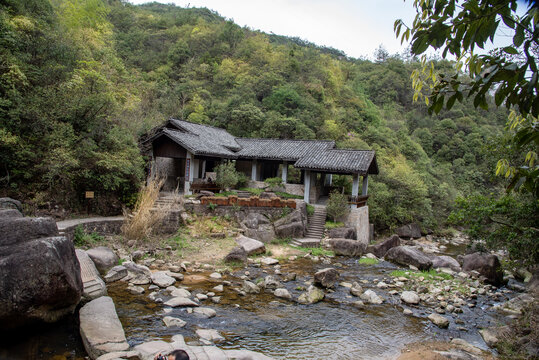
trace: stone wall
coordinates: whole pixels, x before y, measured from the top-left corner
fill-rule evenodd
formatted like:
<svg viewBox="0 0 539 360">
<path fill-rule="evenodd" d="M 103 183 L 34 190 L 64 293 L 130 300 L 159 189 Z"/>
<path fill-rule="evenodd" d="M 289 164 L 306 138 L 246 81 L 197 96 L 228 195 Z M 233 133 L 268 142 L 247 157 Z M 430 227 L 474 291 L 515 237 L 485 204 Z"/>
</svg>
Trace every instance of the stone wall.
<svg viewBox="0 0 539 360">
<path fill-rule="evenodd" d="M 242 207 L 238 210 L 237 207 L 229 206 L 218 206 L 212 210 L 206 205 L 189 203 L 185 203 L 184 206 L 186 210 L 194 213 L 198 215 L 210 215 L 223 216 L 227 215 L 240 221 L 244 219 L 249 213 L 257 213 L 265 215 L 271 218 L 279 217 L 283 212 L 284 208 L 266 207 Z"/>
<path fill-rule="evenodd" d="M 121 233 L 121 228 L 123 224 L 123 219 L 116 219 L 112 220 L 97 220 L 95 221 L 82 223 L 68 227 L 63 230 L 63 235 L 67 237 L 69 240 L 73 241 L 75 229 L 79 226 L 82 226 L 83 230 L 87 233 L 96 233 L 100 235 L 117 235 Z"/>
</svg>

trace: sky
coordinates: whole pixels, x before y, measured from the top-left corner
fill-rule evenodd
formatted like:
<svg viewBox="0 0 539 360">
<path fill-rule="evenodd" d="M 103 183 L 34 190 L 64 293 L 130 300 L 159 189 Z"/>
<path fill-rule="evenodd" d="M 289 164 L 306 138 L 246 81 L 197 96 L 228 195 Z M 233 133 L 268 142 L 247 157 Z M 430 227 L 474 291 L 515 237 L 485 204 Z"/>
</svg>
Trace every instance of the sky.
<svg viewBox="0 0 539 360">
<path fill-rule="evenodd" d="M 246 26 L 254 30 L 260 30 L 264 32 L 300 38 L 319 45 L 332 47 L 343 51 L 349 56 L 357 58 L 362 57 L 372 58 L 376 49 L 381 45 L 391 54 L 400 53 L 404 51 L 407 45 L 401 45 L 400 40 L 396 39 L 393 30 L 393 24 L 396 19 L 403 19 L 406 24 L 411 24 L 415 15 L 412 0 L 347 0 L 158 0 L 158 2 L 173 3 L 182 7 L 206 7 L 217 12 L 222 16 L 232 20 L 240 26 Z M 149 0 L 128 0 L 134 4 L 140 4 Z"/>
</svg>

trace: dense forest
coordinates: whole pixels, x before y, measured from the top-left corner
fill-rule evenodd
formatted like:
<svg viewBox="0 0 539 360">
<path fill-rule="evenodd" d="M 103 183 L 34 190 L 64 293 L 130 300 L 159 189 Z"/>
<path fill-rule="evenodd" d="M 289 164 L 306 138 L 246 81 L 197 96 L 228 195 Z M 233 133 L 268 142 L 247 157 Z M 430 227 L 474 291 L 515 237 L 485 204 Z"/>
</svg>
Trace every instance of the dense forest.
<svg viewBox="0 0 539 360">
<path fill-rule="evenodd" d="M 145 159 L 139 154 L 138 139 L 149 129 L 171 117 L 223 127 L 237 136 L 336 140 L 339 147 L 375 150 L 381 174 L 372 178 L 369 203 L 371 219 L 379 231 L 412 221 L 421 222 L 424 227 L 434 229 L 444 226 L 458 196 L 503 193 L 503 179 L 495 177 L 496 162 L 504 151 L 503 132 L 508 112 L 491 106 L 489 111 L 477 109 L 470 103 L 458 103 L 451 109 L 430 116 L 424 103 L 414 103 L 410 73 L 421 66 L 417 59 L 404 55 L 389 55 L 382 47 L 376 52 L 374 61 L 349 58 L 336 49 L 319 47 L 300 39 L 271 35 L 243 28 L 207 9 L 183 8 L 155 3 L 137 6 L 118 0 L 6 0 L 0 6 L 0 194 L 21 198 L 37 207 L 61 206 L 75 211 L 83 207 L 82 194 L 89 189 L 96 191 L 99 200 L 97 211 L 104 213 L 116 211 L 131 203 L 144 175 Z M 433 61 L 437 70 L 452 67 L 446 60 Z"/>
</svg>

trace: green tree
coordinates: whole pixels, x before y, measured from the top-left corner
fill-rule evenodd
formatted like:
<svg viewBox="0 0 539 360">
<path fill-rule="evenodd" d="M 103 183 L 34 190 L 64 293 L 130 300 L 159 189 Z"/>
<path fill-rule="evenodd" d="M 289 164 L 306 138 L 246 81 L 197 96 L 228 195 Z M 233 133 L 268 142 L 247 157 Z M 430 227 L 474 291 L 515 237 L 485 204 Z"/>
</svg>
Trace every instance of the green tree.
<svg viewBox="0 0 539 360">
<path fill-rule="evenodd" d="M 232 188 L 237 184 L 239 180 L 238 173 L 235 167 L 235 163 L 231 161 L 227 161 L 219 164 L 215 167 L 216 177 L 216 183 L 220 188 L 228 191 Z"/>
<path fill-rule="evenodd" d="M 336 222 L 341 219 L 349 213 L 350 209 L 348 202 L 348 196 L 344 194 L 337 191 L 333 191 L 330 195 L 327 203 L 326 210 L 329 217 L 333 218 L 333 221 Z"/>
<path fill-rule="evenodd" d="M 404 24 L 402 20 L 396 20 L 394 26 L 397 37 L 401 36 L 402 41 L 411 39 L 411 52 L 415 55 L 424 54 L 430 47 L 443 50 L 442 55 L 443 59 L 449 54 L 458 58 L 452 74 L 435 71 L 434 63 L 427 64 L 425 55 L 423 55 L 423 69 L 413 71 L 412 76 L 416 99 L 423 94 L 423 89 L 432 89 L 424 98 L 430 110 L 438 113 L 445 106 L 450 110 L 456 100 L 463 101 L 464 97 L 471 97 L 475 107 L 488 108 L 489 91 L 495 91 L 494 101 L 497 106 L 504 104 L 507 108 L 515 111 L 510 128 L 527 121 L 529 125 L 521 127 L 514 145 L 523 148 L 533 143 L 534 149 L 526 153 L 524 164 L 520 166 L 512 166 L 503 161 L 498 163 L 498 172 L 511 177 L 509 189 L 518 188 L 523 182 L 527 185 L 525 189 L 534 193 L 536 197 L 539 193 L 539 165 L 535 163 L 539 141 L 538 117 L 539 113 L 539 75 L 537 61 L 539 54 L 539 8 L 535 1 L 529 0 L 526 11 L 521 15 L 517 12 L 518 0 L 472 0 L 460 1 L 454 0 L 442 1 L 414 0 L 413 4 L 418 11 L 411 27 Z M 505 25 L 512 39 L 512 45 L 497 48 L 487 54 L 476 54 L 476 48 L 483 49 L 486 43 L 494 40 L 501 22 Z M 460 70 L 464 67 L 468 76 L 464 76 Z"/>
</svg>

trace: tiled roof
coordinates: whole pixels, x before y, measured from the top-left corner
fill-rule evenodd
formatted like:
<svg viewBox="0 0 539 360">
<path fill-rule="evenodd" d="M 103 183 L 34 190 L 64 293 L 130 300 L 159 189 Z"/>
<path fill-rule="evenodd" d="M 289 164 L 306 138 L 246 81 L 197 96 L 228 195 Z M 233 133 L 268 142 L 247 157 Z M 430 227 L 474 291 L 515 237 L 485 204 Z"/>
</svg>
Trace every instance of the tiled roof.
<svg viewBox="0 0 539 360">
<path fill-rule="evenodd" d="M 372 150 L 350 150 L 332 149 L 326 151 L 310 154 L 298 160 L 294 165 L 296 168 L 303 169 L 308 169 L 331 172 L 344 173 L 358 173 L 362 175 L 369 173 L 372 174 L 378 174 L 378 169 L 375 157 L 375 152 Z"/>
<path fill-rule="evenodd" d="M 236 151 L 240 149 L 240 147 L 233 136 L 224 129 L 202 124 L 198 124 L 180 120 L 174 119 L 170 119 L 170 122 L 181 130 L 197 135 L 202 139 L 200 140 L 212 144 L 219 145 L 230 149 Z"/>
<path fill-rule="evenodd" d="M 240 158 L 274 160 L 291 161 L 295 161 L 307 155 L 311 156 L 325 151 L 334 148 L 335 144 L 334 141 L 312 140 L 297 140 L 275 139 L 263 139 L 241 138 L 236 138 L 237 143 L 242 147 L 236 154 Z"/>
<path fill-rule="evenodd" d="M 194 134 L 167 128 L 163 128 L 161 134 L 166 135 L 174 141 L 195 155 L 204 155 L 231 158 L 237 158 L 234 152 L 216 142 L 209 142 L 205 137 Z"/>
</svg>

